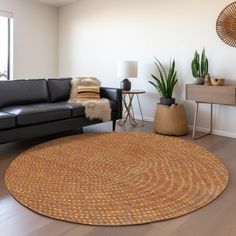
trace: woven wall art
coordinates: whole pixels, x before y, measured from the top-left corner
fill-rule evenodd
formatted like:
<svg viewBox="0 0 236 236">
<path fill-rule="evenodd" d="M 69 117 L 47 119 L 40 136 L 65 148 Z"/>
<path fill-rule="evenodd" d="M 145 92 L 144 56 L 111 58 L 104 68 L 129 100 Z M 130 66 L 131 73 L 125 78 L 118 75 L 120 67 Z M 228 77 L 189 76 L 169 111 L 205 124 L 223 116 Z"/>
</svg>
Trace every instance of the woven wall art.
<svg viewBox="0 0 236 236">
<path fill-rule="evenodd" d="M 219 16 L 217 20 L 216 27 L 216 28 L 218 35 L 222 41 L 229 45 L 229 46 L 236 47 L 236 2 L 233 2 L 223 9 Z"/>
</svg>

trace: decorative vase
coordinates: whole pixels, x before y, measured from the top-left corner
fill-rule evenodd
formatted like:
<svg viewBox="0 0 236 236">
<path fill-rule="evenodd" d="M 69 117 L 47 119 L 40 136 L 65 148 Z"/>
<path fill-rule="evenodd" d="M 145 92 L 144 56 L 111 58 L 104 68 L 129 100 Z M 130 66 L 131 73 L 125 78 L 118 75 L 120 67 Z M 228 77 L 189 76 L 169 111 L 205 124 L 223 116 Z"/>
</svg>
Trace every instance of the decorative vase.
<svg viewBox="0 0 236 236">
<path fill-rule="evenodd" d="M 120 86 L 121 88 L 122 89 L 127 91 L 131 90 L 131 83 L 127 78 L 122 81 L 121 82 Z"/>
<path fill-rule="evenodd" d="M 210 75 L 208 74 L 207 74 L 204 81 L 204 85 L 207 86 L 212 86 L 211 79 Z"/>
<path fill-rule="evenodd" d="M 225 80 L 223 79 L 219 79 L 211 78 L 211 82 L 213 86 L 224 86 L 224 84 Z"/>
<path fill-rule="evenodd" d="M 170 106 L 173 104 L 175 104 L 175 98 L 160 98 L 160 104 Z"/>
</svg>

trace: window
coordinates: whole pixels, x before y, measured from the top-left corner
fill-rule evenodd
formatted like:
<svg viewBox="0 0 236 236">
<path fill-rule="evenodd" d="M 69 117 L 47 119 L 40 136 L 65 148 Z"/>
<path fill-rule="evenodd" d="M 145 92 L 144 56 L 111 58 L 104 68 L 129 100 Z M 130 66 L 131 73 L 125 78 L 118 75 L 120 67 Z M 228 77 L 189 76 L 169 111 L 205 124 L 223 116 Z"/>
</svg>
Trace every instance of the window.
<svg viewBox="0 0 236 236">
<path fill-rule="evenodd" d="M 8 79 L 8 80 L 12 78 L 12 55 L 13 55 L 12 51 L 13 41 L 12 37 L 13 33 L 13 23 L 12 14 L 0 11 L 0 79 Z"/>
</svg>

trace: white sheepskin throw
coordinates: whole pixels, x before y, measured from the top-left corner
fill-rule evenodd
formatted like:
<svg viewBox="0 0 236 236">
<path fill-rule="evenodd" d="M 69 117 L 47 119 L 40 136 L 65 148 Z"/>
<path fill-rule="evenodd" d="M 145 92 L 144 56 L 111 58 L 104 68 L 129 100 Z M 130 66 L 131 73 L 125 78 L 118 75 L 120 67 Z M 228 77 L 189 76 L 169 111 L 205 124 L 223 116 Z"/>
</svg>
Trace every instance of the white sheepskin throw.
<svg viewBox="0 0 236 236">
<path fill-rule="evenodd" d="M 85 107 L 85 116 L 91 120 L 98 119 L 102 120 L 104 122 L 110 121 L 111 119 L 111 110 L 110 103 L 108 99 L 103 98 L 99 100 L 79 100 L 77 96 L 79 86 L 89 86 L 87 87 L 94 86 L 101 86 L 101 82 L 96 78 L 92 77 L 77 77 L 71 81 L 71 91 L 70 98 L 68 102 L 69 103 L 76 103 L 80 104 Z"/>
</svg>

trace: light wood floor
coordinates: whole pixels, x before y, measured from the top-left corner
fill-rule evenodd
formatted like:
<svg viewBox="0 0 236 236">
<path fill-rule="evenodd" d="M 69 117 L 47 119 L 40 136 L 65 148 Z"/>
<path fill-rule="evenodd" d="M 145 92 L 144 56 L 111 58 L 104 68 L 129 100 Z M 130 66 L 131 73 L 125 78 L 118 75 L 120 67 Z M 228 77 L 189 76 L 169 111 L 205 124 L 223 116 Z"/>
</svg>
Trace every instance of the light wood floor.
<svg viewBox="0 0 236 236">
<path fill-rule="evenodd" d="M 0 236 L 22 236 L 26 235 L 35 236 L 60 236 L 64 235 L 73 236 L 136 236 L 236 236 L 236 139 L 232 139 L 213 135 L 194 142 L 206 148 L 218 156 L 228 169 L 230 177 L 228 186 L 225 192 L 213 202 L 198 211 L 176 219 L 137 226 L 115 227 L 103 227 L 87 226 L 59 221 L 44 217 L 32 212 L 15 201 L 9 194 L 4 183 L 4 177 L 5 171 L 11 162 L 16 156 L 24 150 L 38 143 L 44 142 L 51 138 L 47 138 L 8 144 L 4 145 L 0 145 Z M 111 131 L 111 123 L 91 127 L 84 129 L 85 133 L 94 132 Z M 151 123 L 145 123 L 145 127 L 133 129 L 127 128 L 118 128 L 118 131 L 133 131 L 153 133 L 153 128 Z M 193 143 L 190 135 L 183 138 Z"/>
</svg>

